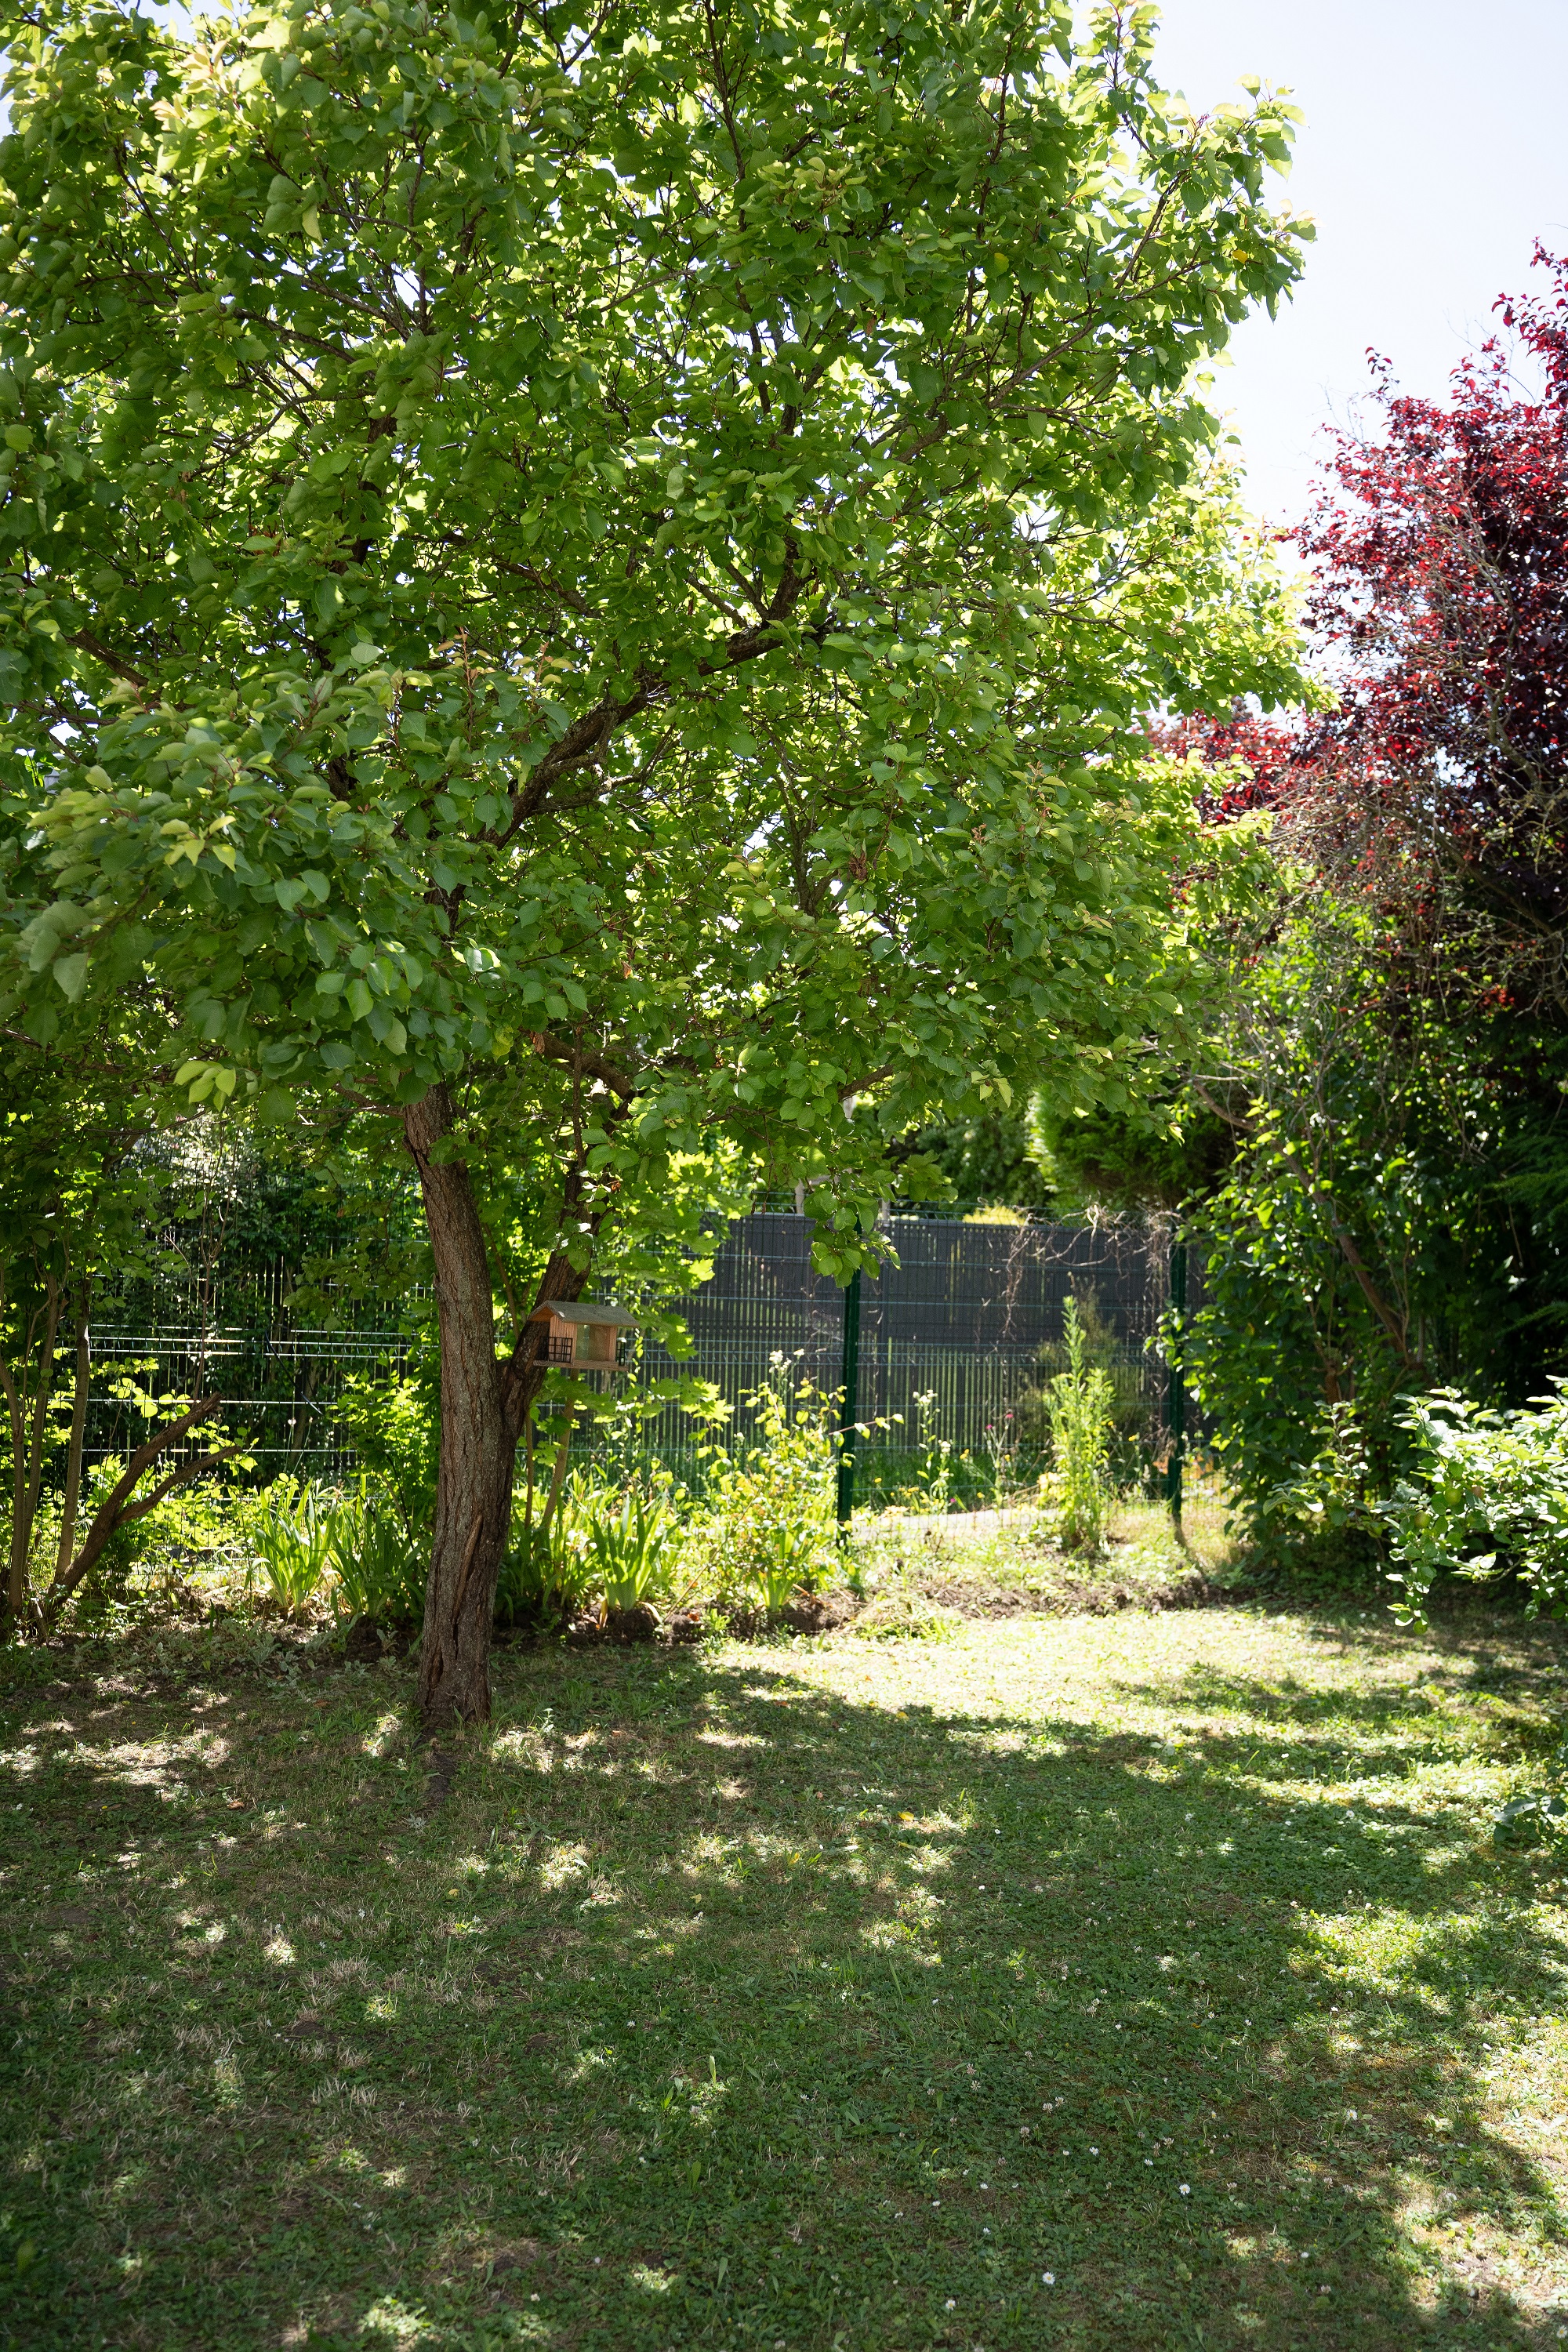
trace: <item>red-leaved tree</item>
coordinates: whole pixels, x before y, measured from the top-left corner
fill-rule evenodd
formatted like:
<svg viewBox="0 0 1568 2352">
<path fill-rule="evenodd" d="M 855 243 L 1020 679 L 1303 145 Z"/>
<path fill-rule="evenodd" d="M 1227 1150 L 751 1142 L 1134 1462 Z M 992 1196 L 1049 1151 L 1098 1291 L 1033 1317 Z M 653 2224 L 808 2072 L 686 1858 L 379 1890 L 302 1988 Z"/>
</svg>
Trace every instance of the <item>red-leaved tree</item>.
<svg viewBox="0 0 1568 2352">
<path fill-rule="evenodd" d="M 1510 336 L 1490 341 L 1459 365 L 1447 402 L 1397 392 L 1385 363 L 1373 360 L 1382 432 L 1340 438 L 1310 516 L 1290 535 L 1314 568 L 1305 618 L 1339 698 L 1328 714 L 1292 727 L 1237 714 L 1187 729 L 1175 748 L 1197 748 L 1207 764 L 1245 760 L 1251 778 L 1218 784 L 1206 803 L 1216 823 L 1263 806 L 1277 813 L 1284 843 L 1300 848 L 1325 884 L 1369 896 L 1394 924 L 1410 977 L 1426 971 L 1447 990 L 1467 978 L 1493 1006 L 1568 1014 L 1568 261 L 1536 249 L 1548 290 L 1496 305 Z"/>
</svg>

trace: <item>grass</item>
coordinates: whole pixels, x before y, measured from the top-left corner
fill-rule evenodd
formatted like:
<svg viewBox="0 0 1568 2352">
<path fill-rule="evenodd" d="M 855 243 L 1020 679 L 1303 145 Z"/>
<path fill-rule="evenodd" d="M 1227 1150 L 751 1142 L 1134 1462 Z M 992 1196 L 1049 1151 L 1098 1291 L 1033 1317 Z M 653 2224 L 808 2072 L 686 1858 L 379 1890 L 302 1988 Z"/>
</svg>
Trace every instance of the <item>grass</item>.
<svg viewBox="0 0 1568 2352">
<path fill-rule="evenodd" d="M 433 1753 L 415 1738 L 405 1669 L 354 1666 L 239 1629 L 9 1660 L 1 1723 L 6 2133 L 0 2184 L 0 2341 L 47 2347 L 1546 2347 L 1568 2327 L 1562 2204 L 1568 1923 L 1551 1857 L 1493 1853 L 1489 1814 L 1543 1743 L 1563 1656 L 1556 1632 L 1475 1619 L 1430 1635 L 1232 1607 L 966 1622 L 949 1639 L 709 1645 L 690 1653 L 514 1650 L 499 1658 L 494 1725 Z"/>
</svg>

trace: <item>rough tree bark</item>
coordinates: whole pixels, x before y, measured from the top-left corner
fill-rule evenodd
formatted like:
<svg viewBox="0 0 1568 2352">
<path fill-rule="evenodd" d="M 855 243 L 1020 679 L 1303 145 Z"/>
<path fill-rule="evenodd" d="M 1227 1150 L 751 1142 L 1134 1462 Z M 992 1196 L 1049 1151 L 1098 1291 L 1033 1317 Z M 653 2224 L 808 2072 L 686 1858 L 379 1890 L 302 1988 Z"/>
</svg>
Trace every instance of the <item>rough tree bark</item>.
<svg viewBox="0 0 1568 2352">
<path fill-rule="evenodd" d="M 447 1143 L 458 1123 L 450 1093 L 441 1085 L 404 1112 L 405 1141 L 418 1171 L 434 1261 L 440 1358 L 440 1433 L 434 1536 L 427 1580 L 417 1697 L 428 1726 L 484 1721 L 491 1712 L 489 1664 L 496 1583 L 509 1537 L 516 1448 L 546 1372 L 539 1326 L 526 1328 L 508 1358 L 496 1349 L 492 1281 L 483 1230 L 467 1164 Z M 552 1259 L 538 1294 L 542 1298 L 576 1298 L 584 1278 L 559 1255 Z"/>
</svg>

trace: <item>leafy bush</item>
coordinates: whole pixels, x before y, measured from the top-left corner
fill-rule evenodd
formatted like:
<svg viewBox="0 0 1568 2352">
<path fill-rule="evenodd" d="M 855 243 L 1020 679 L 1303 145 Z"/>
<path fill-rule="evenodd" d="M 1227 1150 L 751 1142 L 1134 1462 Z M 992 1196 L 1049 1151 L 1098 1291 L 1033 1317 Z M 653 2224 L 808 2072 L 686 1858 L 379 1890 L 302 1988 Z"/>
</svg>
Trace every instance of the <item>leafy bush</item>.
<svg viewBox="0 0 1568 2352">
<path fill-rule="evenodd" d="M 355 1377 L 346 1382 L 339 1405 L 339 1416 L 352 1437 L 360 1462 L 383 1491 L 395 1500 L 411 1543 L 419 1544 L 433 1526 L 438 1458 L 438 1400 L 428 1377 L 416 1377 L 389 1381 Z"/>
<path fill-rule="evenodd" d="M 1320 1407 L 1316 1450 L 1258 1500 L 1250 1517 L 1254 1536 L 1268 1539 L 1271 1559 L 1296 1578 L 1341 1591 L 1378 1581 L 1386 1574 L 1388 1530 L 1378 1497 L 1378 1466 L 1357 1400 L 1341 1400 Z"/>
<path fill-rule="evenodd" d="M 1451 1389 L 1411 1401 L 1404 1417 L 1414 1452 L 1410 1474 L 1399 1479 L 1381 1512 L 1392 1528 L 1396 1581 L 1404 1587 L 1404 1615 L 1419 1619 L 1435 1580 L 1444 1570 L 1478 1582 L 1512 1570 L 1528 1588 L 1528 1614 L 1562 1612 L 1568 1599 L 1568 1381 L 1556 1381 L 1554 1395 L 1511 1412 L 1481 1408 Z"/>
<path fill-rule="evenodd" d="M 721 1588 L 758 1601 L 774 1614 L 798 1591 L 814 1590 L 836 1563 L 835 1490 L 837 1454 L 833 1400 L 805 1380 L 794 1384 L 786 1358 L 773 1358 L 767 1382 L 743 1400 L 757 1416 L 756 1434 L 731 1455 L 714 1446 L 709 1454 L 709 1519 L 698 1540 L 715 1568 Z"/>
<path fill-rule="evenodd" d="M 1114 1387 L 1108 1370 L 1087 1360 L 1088 1337 L 1076 1298 L 1068 1297 L 1063 1319 L 1068 1367 L 1046 1383 L 1045 1402 L 1053 1445 L 1055 1465 L 1043 1484 L 1048 1521 L 1058 1540 L 1071 1549 L 1097 1551 L 1102 1549 L 1112 1495 L 1109 1461 L 1114 1425 Z"/>
</svg>

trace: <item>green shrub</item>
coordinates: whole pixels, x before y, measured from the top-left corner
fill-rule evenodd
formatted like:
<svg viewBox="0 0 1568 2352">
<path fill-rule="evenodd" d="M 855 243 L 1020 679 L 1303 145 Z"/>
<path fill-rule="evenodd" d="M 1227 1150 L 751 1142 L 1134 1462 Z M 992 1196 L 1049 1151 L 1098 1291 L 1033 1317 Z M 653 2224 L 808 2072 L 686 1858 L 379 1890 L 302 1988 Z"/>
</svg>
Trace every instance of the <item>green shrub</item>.
<svg viewBox="0 0 1568 2352">
<path fill-rule="evenodd" d="M 339 1405 L 339 1417 L 352 1437 L 358 1459 L 380 1489 L 395 1500 L 411 1543 L 418 1546 L 433 1528 L 438 1460 L 438 1398 L 428 1377 L 413 1377 L 387 1381 L 354 1376 L 345 1385 Z"/>
<path fill-rule="evenodd" d="M 1568 1601 L 1568 1381 L 1556 1381 L 1554 1395 L 1511 1412 L 1481 1408 L 1451 1389 L 1410 1402 L 1403 1420 L 1412 1444 L 1412 1465 L 1381 1510 L 1393 1531 L 1394 1580 L 1403 1586 L 1404 1614 L 1420 1619 L 1433 1583 L 1445 1571 L 1479 1582 L 1512 1571 L 1528 1589 L 1527 1613 L 1562 1614 Z"/>
<path fill-rule="evenodd" d="M 1342 1400 L 1319 1407 L 1316 1450 L 1258 1499 L 1250 1517 L 1254 1537 L 1268 1546 L 1257 1565 L 1279 1568 L 1297 1582 L 1321 1591 L 1324 1596 L 1373 1587 L 1387 1574 L 1388 1530 L 1377 1496 L 1378 1468 L 1356 1401 Z"/>
<path fill-rule="evenodd" d="M 756 1434 L 731 1455 L 713 1447 L 709 1457 L 709 1513 L 696 1543 L 709 1556 L 721 1591 L 757 1602 L 774 1614 L 797 1592 L 816 1588 L 837 1561 L 835 1504 L 837 1457 L 834 1401 L 805 1381 L 793 1381 L 788 1360 L 775 1356 L 766 1383 L 743 1400 L 756 1415 Z"/>
</svg>

